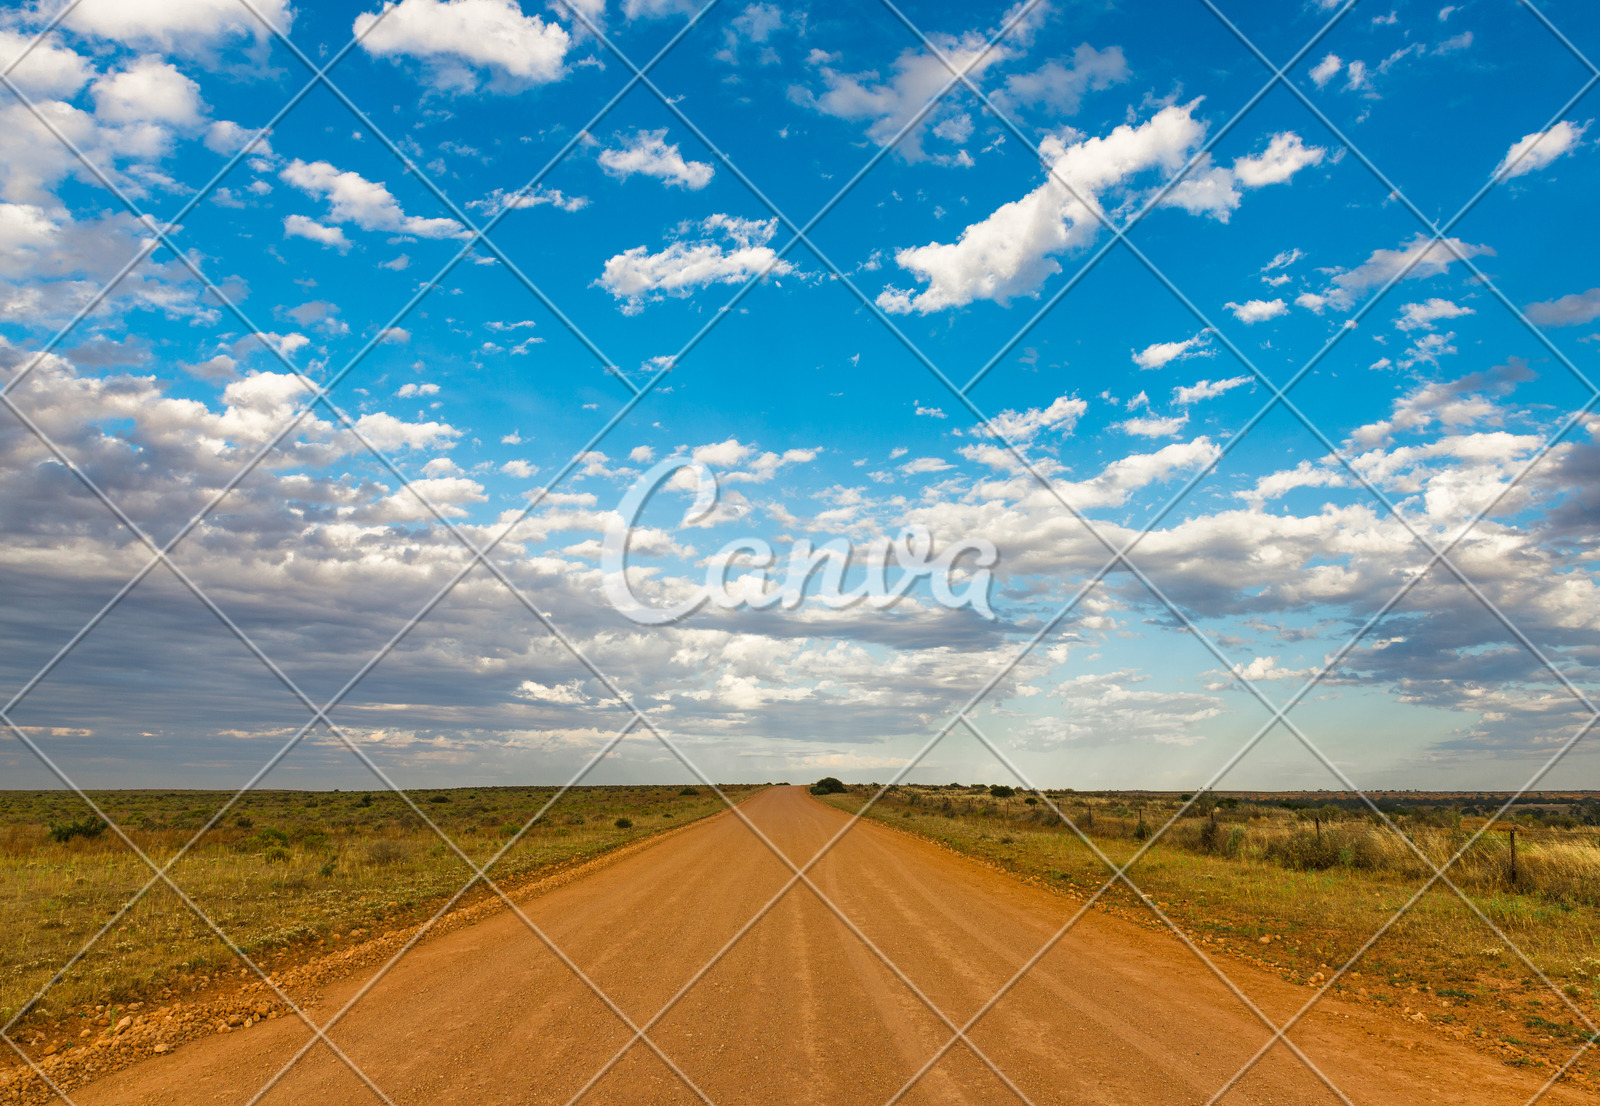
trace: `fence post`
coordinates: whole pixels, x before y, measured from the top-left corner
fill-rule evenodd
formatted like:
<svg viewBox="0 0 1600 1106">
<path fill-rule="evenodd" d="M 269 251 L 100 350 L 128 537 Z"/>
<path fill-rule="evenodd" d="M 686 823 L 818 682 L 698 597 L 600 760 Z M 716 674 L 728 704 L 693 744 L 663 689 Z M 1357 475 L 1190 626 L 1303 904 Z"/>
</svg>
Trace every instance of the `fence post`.
<svg viewBox="0 0 1600 1106">
<path fill-rule="evenodd" d="M 1510 851 L 1511 883 L 1514 888 L 1518 882 L 1516 853 L 1516 826 L 1509 827 Z"/>
</svg>

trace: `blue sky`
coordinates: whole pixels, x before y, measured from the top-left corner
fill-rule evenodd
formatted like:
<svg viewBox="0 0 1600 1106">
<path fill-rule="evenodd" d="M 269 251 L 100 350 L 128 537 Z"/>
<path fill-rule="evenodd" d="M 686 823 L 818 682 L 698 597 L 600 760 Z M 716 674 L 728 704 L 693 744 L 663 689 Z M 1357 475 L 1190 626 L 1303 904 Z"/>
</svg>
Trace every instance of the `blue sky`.
<svg viewBox="0 0 1600 1106">
<path fill-rule="evenodd" d="M 1600 321 L 1589 81 L 1600 25 L 1584 4 L 1469 3 L 1249 4 L 1189 5 L 936 6 L 801 6 L 725 3 L 707 9 L 638 85 L 613 47 L 641 67 L 684 31 L 691 7 L 644 0 L 569 8 L 501 0 L 407 0 L 393 8 L 251 0 L 294 49 L 233 0 L 84 1 L 11 70 L 0 153 L 0 356 L 16 412 L 1 412 L 5 579 L 0 660 L 15 723 L 84 785 L 239 786 L 307 721 L 294 695 L 166 567 L 158 567 L 33 686 L 28 683 L 149 558 L 149 550 L 34 436 L 23 415 L 158 544 L 210 508 L 173 550 L 172 561 L 309 698 L 327 702 L 422 610 L 428 611 L 331 711 L 334 721 L 403 786 L 564 780 L 630 716 L 506 586 L 508 581 L 713 777 L 886 779 L 986 683 L 972 719 L 1039 784 L 1190 788 L 1211 777 L 1271 716 L 1254 695 L 1286 700 L 1446 542 L 1467 584 L 1435 565 L 1289 716 L 1356 784 L 1373 787 L 1517 787 L 1583 723 L 1584 708 L 1522 641 L 1585 690 L 1596 662 L 1596 422 L 1587 415 Z M 700 581 L 708 554 L 735 537 L 868 543 L 911 527 L 994 543 L 993 620 L 937 606 L 924 588 L 890 610 L 705 611 L 665 628 L 630 624 L 607 604 L 598 547 L 610 513 L 639 472 L 674 455 L 702 460 L 722 479 L 719 511 L 688 527 L 675 490 L 653 500 L 633 560 L 637 590 L 663 604 Z M 1223 787 L 1338 787 L 1333 775 L 1280 726 L 1221 780 Z M 315 728 L 263 785 L 367 787 L 366 769 Z M 1008 771 L 958 727 L 910 778 L 1010 780 Z M 685 779 L 660 744 L 636 732 L 592 779 Z M 0 14 L 0 65 L 16 58 L 58 9 L 50 3 Z M 50 783 L 16 738 L 0 760 L 15 787 Z M 1581 743 L 1547 783 L 1585 787 L 1596 761 Z M 428 606 L 471 557 L 430 506 L 493 557 Z M 361 438 L 319 405 L 269 448 L 312 394 L 321 385 Z M 922 109 L 951 79 L 941 55 L 968 70 L 988 104 L 963 87 Z M 1240 36 L 1282 65 L 1322 31 L 1279 87 Z M 1146 526 L 1129 560 L 1051 619 Z M 1431 231 L 1495 183 L 1436 243 Z M 1141 214 L 1123 246 L 1104 229 Z M 831 203 L 803 243 L 791 233 Z M 165 244 L 149 232 L 183 212 Z"/>
</svg>

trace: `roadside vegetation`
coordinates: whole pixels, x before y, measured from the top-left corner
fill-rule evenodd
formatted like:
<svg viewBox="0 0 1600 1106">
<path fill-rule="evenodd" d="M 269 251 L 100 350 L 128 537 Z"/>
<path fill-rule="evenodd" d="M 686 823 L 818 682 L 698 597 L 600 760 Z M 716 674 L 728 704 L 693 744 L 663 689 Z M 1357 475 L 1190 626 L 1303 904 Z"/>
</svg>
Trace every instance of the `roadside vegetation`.
<svg viewBox="0 0 1600 1106">
<path fill-rule="evenodd" d="M 169 871 L 172 879 L 227 935 L 267 970 L 277 972 L 347 947 L 376 930 L 404 929 L 426 919 L 467 881 L 472 871 L 400 798 L 385 792 L 277 792 L 250 792 Z M 0 1025 L 8 1021 L 151 877 L 151 869 L 69 792 L 0 792 Z M 155 885 L 30 1012 L 18 1035 L 53 1037 L 63 1018 L 101 1017 L 130 1003 L 172 1000 L 242 978 L 243 963 L 169 888 Z M 570 790 L 489 872 L 508 891 L 547 873 L 723 810 L 725 805 L 709 788 L 674 786 L 583 787 Z M 488 787 L 411 793 L 418 805 L 475 863 L 484 864 L 555 794 L 555 788 Z M 187 791 L 94 792 L 94 799 L 158 865 L 177 853 L 228 798 L 227 793 Z M 479 884 L 457 906 L 465 910 L 491 894 Z M 724 789 L 736 802 L 756 789 L 740 785 Z"/>
<path fill-rule="evenodd" d="M 1127 874 L 1202 950 L 1249 960 L 1298 983 L 1319 987 L 1360 948 L 1433 874 L 1410 846 L 1351 796 L 1239 794 L 1203 797 L 1152 845 Z M 1438 883 L 1366 951 L 1335 987 L 1343 998 L 1389 1008 L 1408 1021 L 1497 1050 L 1508 1063 L 1543 1067 L 1564 1062 L 1587 1033 L 1580 1019 L 1448 888 Z M 1600 1024 L 1600 798 L 1592 793 L 1530 796 L 1471 847 L 1447 874 L 1568 998 Z M 954 785 L 893 787 L 866 815 L 1080 900 L 1088 899 L 1112 873 L 1037 796 L 1002 786 Z M 1123 864 L 1177 812 L 1188 795 L 1051 791 L 1046 794 L 1112 862 Z M 1423 854 L 1440 866 L 1480 828 L 1505 797 L 1406 793 L 1378 798 L 1378 805 Z M 1164 924 L 1120 884 L 1100 899 L 1106 910 L 1165 930 Z M 854 813 L 877 791 L 877 785 L 852 785 L 821 800 Z"/>
</svg>

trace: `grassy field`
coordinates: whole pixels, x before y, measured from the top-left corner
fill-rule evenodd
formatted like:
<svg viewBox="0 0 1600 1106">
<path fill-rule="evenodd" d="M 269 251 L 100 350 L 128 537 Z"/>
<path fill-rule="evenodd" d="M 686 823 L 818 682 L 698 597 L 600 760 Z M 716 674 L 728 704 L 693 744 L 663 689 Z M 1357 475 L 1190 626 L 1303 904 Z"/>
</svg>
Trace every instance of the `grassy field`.
<svg viewBox="0 0 1600 1106">
<path fill-rule="evenodd" d="M 468 880 L 471 870 L 399 798 L 387 793 L 261 792 L 248 794 L 171 868 L 171 877 L 239 947 L 272 972 L 323 956 L 378 929 L 404 928 L 424 920 Z M 149 880 L 152 871 L 72 795 L 60 792 L 0 792 L 0 1024 L 8 1021 Z M 29 1012 L 25 1023 L 50 1036 L 65 1020 L 92 1017 L 93 1008 L 176 1000 L 241 976 L 242 962 L 170 889 L 157 884 Z M 498 883 L 510 886 L 725 809 L 710 789 L 675 786 L 577 788 L 566 794 L 490 871 Z M 413 792 L 420 808 L 476 862 L 485 863 L 555 792 L 555 788 L 509 787 Z M 224 792 L 122 791 L 93 794 L 95 800 L 157 864 L 177 853 L 229 797 Z M 469 907 L 489 894 L 479 885 L 459 905 Z M 725 789 L 736 802 L 755 789 L 742 785 Z"/>
<path fill-rule="evenodd" d="M 1542 797 L 1515 808 L 1516 868 L 1513 879 L 1510 833 L 1496 826 L 1449 871 L 1452 879 L 1563 993 L 1557 996 L 1453 893 L 1438 883 L 1365 953 L 1336 987 L 1342 997 L 1387 1008 L 1410 1021 L 1497 1050 L 1508 1063 L 1542 1066 L 1564 1062 L 1586 1033 L 1566 997 L 1600 1024 L 1600 828 L 1600 802 L 1591 794 Z M 1128 875 L 1203 950 L 1259 963 L 1296 982 L 1317 986 L 1350 958 L 1428 878 L 1428 868 L 1394 832 L 1362 812 L 1353 797 L 1236 795 L 1196 805 L 1143 855 Z M 1001 788 L 896 786 L 867 815 L 1081 900 L 1093 894 L 1110 874 L 1104 863 L 1037 798 Z M 1117 864 L 1125 862 L 1182 804 L 1176 795 L 1051 792 L 1049 797 Z M 1490 796 L 1408 796 L 1384 796 L 1379 805 L 1426 855 L 1440 864 L 1461 846 L 1498 803 Z M 1162 923 L 1120 885 L 1101 900 L 1108 910 L 1146 924 Z M 877 787 L 857 785 L 824 800 L 853 813 Z"/>
</svg>

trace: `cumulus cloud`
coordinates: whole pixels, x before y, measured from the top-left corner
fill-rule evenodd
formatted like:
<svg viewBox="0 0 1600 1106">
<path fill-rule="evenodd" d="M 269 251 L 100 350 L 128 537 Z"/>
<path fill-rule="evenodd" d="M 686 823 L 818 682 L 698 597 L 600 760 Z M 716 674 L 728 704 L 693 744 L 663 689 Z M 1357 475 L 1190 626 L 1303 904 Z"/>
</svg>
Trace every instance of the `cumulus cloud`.
<svg viewBox="0 0 1600 1106">
<path fill-rule="evenodd" d="M 204 113 L 198 84 L 158 56 L 143 56 L 126 68 L 106 75 L 95 81 L 90 90 L 96 106 L 96 117 L 113 123 L 158 123 L 186 129 L 198 126 Z"/>
<path fill-rule="evenodd" d="M 852 121 L 867 121 L 867 138 L 881 145 L 888 142 L 920 112 L 952 80 L 952 72 L 938 56 L 909 48 L 894 61 L 891 76 L 884 80 L 877 71 L 846 73 L 834 67 L 835 57 L 814 50 L 812 58 L 824 87 L 820 93 L 803 85 L 790 86 L 789 94 L 792 101 L 826 115 Z M 971 117 L 946 97 L 900 139 L 895 152 L 908 162 L 930 160 L 941 165 L 970 166 L 974 161 L 962 145 L 972 133 Z M 942 34 L 930 36 L 956 70 L 963 71 L 980 87 L 987 70 L 1008 59 L 1008 48 L 1003 44 L 988 50 L 986 34 L 970 32 L 958 38 Z M 929 131 L 955 149 L 930 154 L 923 147 Z M 1029 94 L 1046 95 L 1049 77 L 1023 85 Z M 1012 35 L 1013 42 L 1026 41 L 1026 28 L 1020 23 Z M 1042 18 L 1043 4 L 1032 18 Z"/>
<path fill-rule="evenodd" d="M 1174 342 L 1162 342 L 1151 344 L 1141 351 L 1133 351 L 1132 361 L 1142 369 L 1151 370 L 1161 368 L 1170 363 L 1195 357 L 1214 355 L 1214 351 L 1205 347 L 1210 333 L 1203 330 L 1187 339 Z"/>
<path fill-rule="evenodd" d="M 351 244 L 341 228 L 322 224 L 310 218 L 292 213 L 284 218 L 284 232 L 287 237 L 296 237 L 305 238 L 323 245 L 335 248 L 342 252 L 348 250 Z"/>
<path fill-rule="evenodd" d="M 1474 309 L 1462 306 L 1444 298 L 1431 298 L 1423 302 L 1403 304 L 1401 313 L 1394 323 L 1397 328 L 1404 331 L 1419 329 L 1432 330 L 1437 321 L 1443 319 L 1451 319 L 1475 313 Z"/>
<path fill-rule="evenodd" d="M 1008 409 L 991 418 L 989 424 L 994 432 L 1009 441 L 1020 445 L 1029 442 L 1040 433 L 1048 429 L 1069 435 L 1088 408 L 1087 403 L 1075 396 L 1062 395 L 1043 408 L 1027 408 L 1020 412 Z"/>
<path fill-rule="evenodd" d="M 1531 304 L 1525 310 L 1530 320 L 1541 326 L 1567 326 L 1584 324 L 1600 316 L 1600 286 L 1583 292 L 1566 295 L 1555 300 Z"/>
<path fill-rule="evenodd" d="M 306 162 L 296 159 L 279 172 L 281 179 L 315 198 L 326 200 L 329 206 L 328 218 L 334 223 L 352 223 L 363 230 L 388 232 L 427 238 L 453 237 L 462 234 L 462 228 L 455 220 L 447 218 L 429 218 L 406 215 L 395 198 L 381 182 L 369 181 L 353 171 L 341 171 L 326 161 Z M 291 232 L 313 237 L 329 228 L 318 229 L 308 218 L 297 225 L 300 229 Z"/>
<path fill-rule="evenodd" d="M 1512 145 L 1492 175 L 1504 179 L 1511 179 L 1545 168 L 1559 158 L 1569 153 L 1578 146 L 1589 124 L 1578 126 L 1563 119 L 1545 131 L 1530 133 Z"/>
<path fill-rule="evenodd" d="M 665 140 L 666 128 L 652 131 L 640 130 L 622 138 L 622 144 L 618 147 L 603 149 L 598 156 L 598 162 L 607 173 L 623 181 L 636 173 L 654 177 L 666 184 L 693 190 L 704 188 L 714 177 L 714 167 L 707 163 L 684 160 L 677 143 L 668 144 Z"/>
<path fill-rule="evenodd" d="M 1062 268 L 1054 256 L 1088 244 L 1099 229 L 1097 214 L 1072 194 L 1097 205 L 1103 194 L 1152 169 L 1177 170 L 1204 138 L 1205 125 L 1193 117 L 1194 104 L 1167 106 L 1140 125 L 1122 124 L 1105 136 L 1068 141 L 1049 135 L 1039 147 L 1050 163 L 1050 179 L 1023 198 L 1004 205 L 984 219 L 965 228 L 955 243 L 937 243 L 897 251 L 896 264 L 929 286 L 918 293 L 889 286 L 877 299 L 879 306 L 890 313 L 927 313 L 988 298 L 1002 304 L 1017 295 L 1035 295 L 1039 286 Z M 1232 170 L 1212 169 L 1199 180 L 1188 180 L 1169 195 L 1168 202 L 1201 213 L 1223 215 L 1237 205 Z M 1254 179 L 1288 179 L 1263 159 Z M 1263 158 L 1275 167 L 1279 162 L 1270 144 Z"/>
<path fill-rule="evenodd" d="M 1434 242 L 1428 237 L 1420 233 L 1399 249 L 1379 249 L 1372 252 L 1366 262 L 1351 270 L 1336 270 L 1326 294 L 1326 302 L 1341 310 L 1349 310 L 1361 293 L 1384 284 L 1409 266 L 1405 279 L 1411 280 L 1430 278 L 1441 274 L 1461 258 L 1469 259 L 1483 255 L 1494 256 L 1494 250 L 1487 246 L 1468 243 L 1458 238 L 1449 238 Z"/>
<path fill-rule="evenodd" d="M 236 39 L 265 42 L 271 34 L 249 9 L 235 0 L 86 0 L 74 7 L 63 25 L 81 34 L 115 41 L 137 48 L 153 48 L 168 52 L 211 54 L 217 47 Z M 252 4 L 265 20 L 286 33 L 291 30 L 295 13 L 287 0 L 261 0 Z"/>
<path fill-rule="evenodd" d="M 1060 115 L 1075 115 L 1086 92 L 1104 90 L 1127 80 L 1131 74 L 1122 50 L 1118 45 L 1099 50 L 1086 43 L 1078 45 L 1069 63 L 1053 59 L 1047 61 L 1036 70 L 1007 76 L 1003 92 L 996 94 L 1001 107 L 1008 103 L 1043 108 Z"/>
<path fill-rule="evenodd" d="M 623 302 L 624 313 L 633 314 L 663 294 L 684 296 L 696 289 L 717 283 L 740 283 L 761 272 L 781 276 L 794 270 L 767 245 L 777 229 L 777 220 L 748 220 L 718 213 L 692 226 L 702 237 L 674 241 L 665 249 L 652 255 L 646 246 L 634 247 L 607 260 L 602 273 L 595 283 Z"/>
<path fill-rule="evenodd" d="M 1173 402 L 1180 406 L 1185 406 L 1224 394 L 1233 389 L 1254 383 L 1255 378 L 1247 374 L 1218 381 L 1201 380 L 1193 385 L 1176 387 L 1173 392 Z"/>
<path fill-rule="evenodd" d="M 1129 419 L 1117 424 L 1118 428 L 1130 435 L 1153 438 L 1177 436 L 1188 421 L 1187 413 L 1175 416 L 1163 417 L 1151 415 Z"/>
<path fill-rule="evenodd" d="M 1329 53 L 1314 67 L 1310 71 L 1310 77 L 1318 88 L 1325 87 L 1329 81 L 1339 73 L 1343 67 L 1342 59 L 1337 54 Z"/>
<path fill-rule="evenodd" d="M 489 73 L 487 88 L 495 92 L 510 92 L 559 80 L 566 74 L 565 60 L 573 40 L 563 27 L 538 15 L 525 15 L 515 0 L 403 0 L 380 19 L 379 13 L 363 13 L 354 20 L 353 32 L 364 36 L 360 46 L 375 57 L 411 57 L 425 62 L 432 85 L 442 90 L 467 93 L 479 87 L 485 70 Z"/>
<path fill-rule="evenodd" d="M 1247 325 L 1269 320 L 1286 314 L 1288 309 L 1283 299 L 1276 298 L 1269 301 L 1254 299 L 1241 303 L 1230 301 L 1224 304 L 1239 320 Z"/>
</svg>

